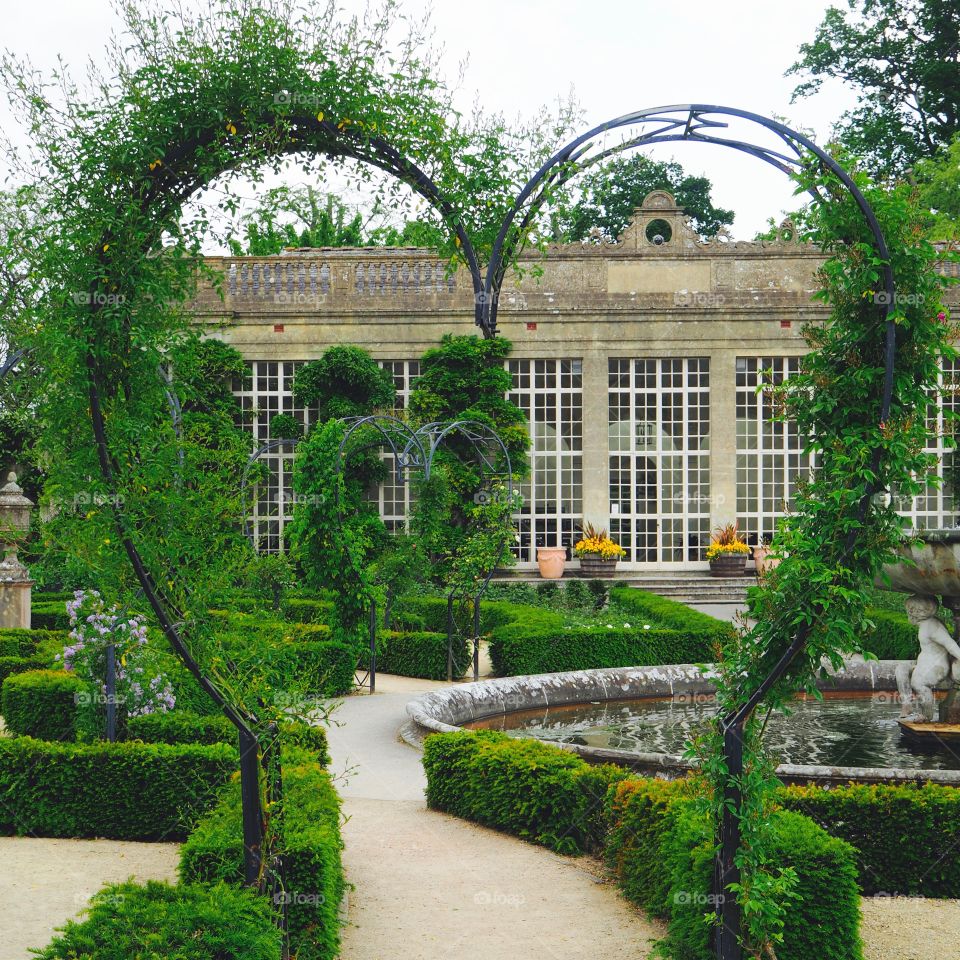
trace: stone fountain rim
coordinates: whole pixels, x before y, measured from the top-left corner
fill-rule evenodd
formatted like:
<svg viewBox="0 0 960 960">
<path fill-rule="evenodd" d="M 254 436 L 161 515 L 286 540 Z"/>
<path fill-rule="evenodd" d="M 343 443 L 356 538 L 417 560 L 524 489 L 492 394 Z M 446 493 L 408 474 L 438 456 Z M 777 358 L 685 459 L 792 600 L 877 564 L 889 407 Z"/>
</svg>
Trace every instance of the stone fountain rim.
<svg viewBox="0 0 960 960">
<path fill-rule="evenodd" d="M 716 675 L 712 667 L 684 664 L 646 667 L 614 668 L 501 678 L 469 683 L 419 695 L 405 705 L 408 719 L 400 731 L 404 739 L 419 750 L 426 735 L 464 731 L 464 724 L 529 709 L 625 699 L 676 697 L 686 694 L 708 694 L 715 690 L 709 678 Z M 786 782 L 837 785 L 854 781 L 862 783 L 932 783 L 960 787 L 960 770 L 927 770 L 904 768 L 876 768 L 783 764 L 777 768 L 777 775 Z M 694 766 L 676 754 L 638 753 L 594 747 L 550 742 L 552 746 L 574 753 L 593 763 L 616 763 L 653 776 L 672 778 L 683 776 Z M 907 660 L 849 662 L 843 670 L 818 680 L 818 688 L 825 691 L 896 691 L 896 668 Z"/>
</svg>

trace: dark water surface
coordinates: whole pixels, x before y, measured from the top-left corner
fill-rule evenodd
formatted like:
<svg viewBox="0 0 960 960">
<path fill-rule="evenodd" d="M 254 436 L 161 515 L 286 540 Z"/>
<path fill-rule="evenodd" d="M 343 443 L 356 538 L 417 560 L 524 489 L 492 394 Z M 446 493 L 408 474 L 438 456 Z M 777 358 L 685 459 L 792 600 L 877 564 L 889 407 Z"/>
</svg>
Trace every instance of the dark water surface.
<svg viewBox="0 0 960 960">
<path fill-rule="evenodd" d="M 923 769 L 960 769 L 960 743 L 921 749 L 903 742 L 897 721 L 901 710 L 892 693 L 878 693 L 871 696 L 798 701 L 789 717 L 773 714 L 767 726 L 764 743 L 780 763 L 838 766 L 888 767 Z M 716 715 L 713 699 L 699 696 L 685 700 L 639 699 L 521 711 L 468 725 L 503 730 L 511 735 L 642 753 L 681 754 L 692 732 Z"/>
</svg>

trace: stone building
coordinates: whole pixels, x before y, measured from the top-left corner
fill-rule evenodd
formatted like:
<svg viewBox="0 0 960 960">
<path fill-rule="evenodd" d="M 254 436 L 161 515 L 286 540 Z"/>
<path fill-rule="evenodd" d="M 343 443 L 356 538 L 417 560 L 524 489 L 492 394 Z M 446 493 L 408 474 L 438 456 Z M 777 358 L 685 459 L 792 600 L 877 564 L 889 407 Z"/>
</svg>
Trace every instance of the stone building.
<svg viewBox="0 0 960 960">
<path fill-rule="evenodd" d="M 520 565 L 534 565 L 536 545 L 570 544 L 583 519 L 606 526 L 628 552 L 622 566 L 639 571 L 701 569 L 711 529 L 736 518 L 751 541 L 773 534 L 777 518 L 788 508 L 797 475 L 807 466 L 796 429 L 771 421 L 768 406 L 755 389 L 764 370 L 788 377 L 805 351 L 802 326 L 825 317 L 824 305 L 811 300 L 822 255 L 797 239 L 787 222 L 772 242 L 700 241 L 668 192 L 650 193 L 617 243 L 553 246 L 542 261 L 542 276 L 505 284 L 498 317 L 501 334 L 512 341 L 513 400 L 525 410 L 530 424 L 532 469 L 521 522 Z M 200 295 L 194 309 L 211 334 L 235 345 L 249 362 L 249 376 L 235 386 L 257 440 L 267 440 L 269 421 L 277 412 L 292 413 L 309 425 L 312 411 L 295 408 L 290 388 L 297 368 L 340 342 L 361 345 L 392 372 L 402 404 L 418 371 L 418 358 L 446 332 L 474 334 L 472 288 L 465 270 L 450 277 L 432 252 L 407 248 L 294 250 L 275 257 L 214 258 L 212 265 L 224 271 L 223 300 L 210 289 Z M 284 521 L 292 511 L 290 481 L 293 451 L 271 454 L 272 481 L 261 493 L 252 524 L 267 550 L 281 547 Z M 902 506 L 919 527 L 953 523 L 952 497 L 935 490 Z M 386 484 L 379 497 L 386 522 L 401 522 L 409 497 L 405 488 Z M 937 430 L 931 430 L 931 448 L 943 453 Z M 956 288 L 947 297 L 957 306 Z M 541 258 L 531 253 L 528 268 Z"/>
</svg>

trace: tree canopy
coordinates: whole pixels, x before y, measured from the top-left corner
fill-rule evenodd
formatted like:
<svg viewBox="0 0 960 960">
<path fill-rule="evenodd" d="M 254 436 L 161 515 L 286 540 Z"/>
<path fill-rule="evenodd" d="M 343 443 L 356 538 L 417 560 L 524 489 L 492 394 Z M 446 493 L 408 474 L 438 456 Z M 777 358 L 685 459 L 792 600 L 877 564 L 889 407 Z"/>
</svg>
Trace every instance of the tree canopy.
<svg viewBox="0 0 960 960">
<path fill-rule="evenodd" d="M 794 99 L 815 94 L 826 79 L 837 79 L 856 90 L 857 106 L 843 115 L 837 126 L 837 135 L 854 154 L 864 160 L 875 175 L 885 177 L 900 174 L 920 159 L 932 157 L 960 131 L 960 6 L 941 0 L 848 0 L 849 11 L 834 7 L 828 8 L 813 40 L 800 46 L 800 57 L 787 73 L 807 78 L 794 90 Z"/>
<path fill-rule="evenodd" d="M 679 163 L 655 161 L 641 154 L 627 156 L 618 156 L 586 173 L 575 182 L 577 190 L 575 199 L 559 202 L 551 223 L 553 238 L 559 242 L 581 241 L 593 237 L 615 240 L 633 218 L 634 211 L 651 191 L 661 189 L 669 191 L 691 219 L 694 227 L 702 236 L 714 236 L 722 226 L 733 224 L 734 211 L 713 206 L 711 195 L 712 185 L 708 177 L 687 175 Z"/>
</svg>

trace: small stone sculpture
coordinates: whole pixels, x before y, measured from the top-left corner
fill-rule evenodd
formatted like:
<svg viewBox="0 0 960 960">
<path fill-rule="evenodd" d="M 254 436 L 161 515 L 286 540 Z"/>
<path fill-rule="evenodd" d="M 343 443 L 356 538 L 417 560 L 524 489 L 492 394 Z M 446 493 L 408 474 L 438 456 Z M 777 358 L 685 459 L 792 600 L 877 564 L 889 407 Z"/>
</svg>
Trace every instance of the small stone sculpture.
<svg viewBox="0 0 960 960">
<path fill-rule="evenodd" d="M 931 596 L 914 595 L 906 599 L 904 605 L 910 622 L 918 626 L 920 653 L 913 667 L 908 663 L 901 664 L 897 671 L 897 681 L 901 702 L 901 719 L 913 722 L 933 722 L 936 717 L 934 689 L 951 676 L 954 683 L 960 683 L 960 648 L 940 619 L 936 617 L 938 606 L 937 600 Z"/>
</svg>

